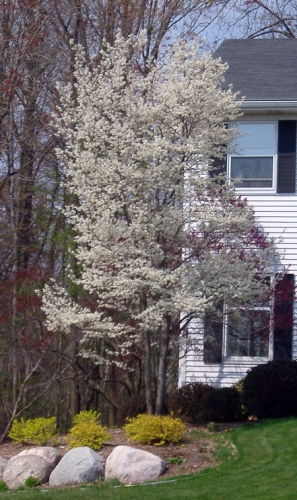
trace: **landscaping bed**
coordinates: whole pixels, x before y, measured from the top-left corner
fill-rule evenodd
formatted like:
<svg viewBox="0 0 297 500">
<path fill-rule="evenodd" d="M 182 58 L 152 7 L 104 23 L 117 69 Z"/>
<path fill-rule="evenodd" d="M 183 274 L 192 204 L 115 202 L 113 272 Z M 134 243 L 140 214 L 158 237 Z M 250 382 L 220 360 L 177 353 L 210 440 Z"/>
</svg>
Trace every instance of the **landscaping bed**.
<svg viewBox="0 0 297 500">
<path fill-rule="evenodd" d="M 197 472 L 202 470 L 206 467 L 214 466 L 216 462 L 214 455 L 216 446 L 212 438 L 212 434 L 207 431 L 206 427 L 200 427 L 187 425 L 182 442 L 175 444 L 167 444 L 160 446 L 148 445 L 137 443 L 128 439 L 123 429 L 109 429 L 108 432 L 112 438 L 104 444 L 99 453 L 105 460 L 115 447 L 121 445 L 126 445 L 145 450 L 155 454 L 164 460 L 168 468 L 162 477 L 164 476 L 168 477 Z M 7 440 L 4 444 L 0 445 L 0 455 L 4 458 L 8 459 L 26 449 L 34 447 L 34 445 L 24 445 Z M 59 450 L 60 454 L 63 455 L 68 451 L 64 436 L 60 436 L 55 447 Z M 229 426 L 221 425 L 220 428 L 222 431 Z"/>
</svg>

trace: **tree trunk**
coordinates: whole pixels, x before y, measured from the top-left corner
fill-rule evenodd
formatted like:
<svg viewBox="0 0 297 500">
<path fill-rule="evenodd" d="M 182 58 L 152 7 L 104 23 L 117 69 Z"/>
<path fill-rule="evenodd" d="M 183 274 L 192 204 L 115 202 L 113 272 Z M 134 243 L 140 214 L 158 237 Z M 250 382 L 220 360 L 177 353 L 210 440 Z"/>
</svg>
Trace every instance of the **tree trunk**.
<svg viewBox="0 0 297 500">
<path fill-rule="evenodd" d="M 165 397 L 166 381 L 166 377 L 168 358 L 169 333 L 169 321 L 168 319 L 167 328 L 162 331 L 161 335 L 160 350 L 159 365 L 158 369 L 157 386 L 156 409 L 156 414 L 160 415 L 164 414 L 165 410 Z"/>
<path fill-rule="evenodd" d="M 151 339 L 150 332 L 146 331 L 148 332 L 145 332 L 145 349 L 144 370 L 145 392 L 146 398 L 147 412 L 150 416 L 151 415 L 153 414 L 152 391 L 151 368 Z"/>
</svg>

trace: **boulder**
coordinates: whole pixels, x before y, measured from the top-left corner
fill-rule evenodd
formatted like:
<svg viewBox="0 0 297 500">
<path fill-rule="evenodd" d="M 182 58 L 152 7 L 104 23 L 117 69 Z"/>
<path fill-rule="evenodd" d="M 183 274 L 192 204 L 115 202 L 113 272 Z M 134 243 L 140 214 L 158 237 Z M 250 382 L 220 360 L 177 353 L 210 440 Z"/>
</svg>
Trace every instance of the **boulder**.
<svg viewBox="0 0 297 500">
<path fill-rule="evenodd" d="M 47 482 L 50 474 L 52 470 L 52 466 L 43 458 L 38 456 L 29 455 L 23 456 L 15 457 L 9 460 L 4 471 L 3 476 L 3 481 L 5 481 L 9 488 L 14 489 L 24 485 L 27 478 L 33 476 L 39 479 L 43 483 Z"/>
<path fill-rule="evenodd" d="M 60 486 L 69 484 L 86 482 L 87 483 L 92 482 L 102 476 L 103 470 L 103 458 L 97 453 L 89 447 L 79 447 L 73 449 L 66 453 L 59 463 L 50 475 L 49 482 L 49 486 Z"/>
<path fill-rule="evenodd" d="M 22 451 L 18 454 L 11 458 L 11 460 L 15 459 L 16 457 L 23 456 L 33 455 L 41 457 L 49 463 L 52 467 L 52 469 L 58 464 L 61 459 L 61 456 L 57 449 L 53 448 L 55 447 L 51 447 L 39 446 L 41 447 L 30 448 L 32 449 L 27 449 Z"/>
<path fill-rule="evenodd" d="M 154 454 L 127 446 L 117 446 L 107 458 L 105 469 L 105 479 L 117 479 L 124 484 L 137 483 L 141 483 L 157 479 L 166 469 L 166 465 L 164 461 Z"/>
<path fill-rule="evenodd" d="M 8 460 L 0 456 L 0 479 L 1 481 L 3 477 L 3 473 L 5 469 L 8 462 Z"/>
</svg>

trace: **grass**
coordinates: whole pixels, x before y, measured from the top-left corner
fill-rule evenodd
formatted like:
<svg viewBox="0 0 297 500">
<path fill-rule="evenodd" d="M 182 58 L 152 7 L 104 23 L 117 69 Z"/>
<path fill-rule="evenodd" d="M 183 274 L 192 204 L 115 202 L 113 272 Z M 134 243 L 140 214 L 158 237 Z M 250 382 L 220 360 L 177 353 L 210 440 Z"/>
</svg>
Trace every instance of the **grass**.
<svg viewBox="0 0 297 500">
<path fill-rule="evenodd" d="M 218 434 L 216 438 L 219 442 L 218 454 L 222 463 L 213 469 L 207 469 L 195 475 L 179 477 L 174 483 L 172 477 L 168 482 L 162 481 L 151 485 L 126 487 L 122 486 L 118 487 L 113 483 L 100 484 L 66 489 L 50 489 L 43 493 L 42 489 L 18 492 L 0 493 L 0 498 L 11 500 L 97 500 L 102 497 L 106 500 L 140 500 L 167 500 L 267 500 L 275 499 L 288 500 L 295 500 L 297 496 L 297 470 L 296 466 L 297 448 L 297 419 L 284 419 L 280 420 L 269 420 L 258 423 L 252 422 L 235 430 L 222 434 Z"/>
</svg>

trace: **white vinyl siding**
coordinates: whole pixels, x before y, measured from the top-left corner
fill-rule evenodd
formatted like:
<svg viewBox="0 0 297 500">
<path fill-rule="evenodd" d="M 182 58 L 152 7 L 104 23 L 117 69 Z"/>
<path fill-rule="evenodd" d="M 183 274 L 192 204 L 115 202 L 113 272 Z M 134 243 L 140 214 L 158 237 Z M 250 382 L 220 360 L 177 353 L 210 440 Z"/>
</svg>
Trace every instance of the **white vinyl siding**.
<svg viewBox="0 0 297 500">
<path fill-rule="evenodd" d="M 277 240 L 277 245 L 281 254 L 281 264 L 288 268 L 288 272 L 297 276 L 297 194 L 254 194 L 244 195 L 248 201 L 254 208 L 256 217 L 265 232 Z M 205 364 L 203 360 L 203 329 L 201 324 L 197 321 L 197 325 L 193 324 L 189 331 L 194 348 L 188 348 L 187 355 L 183 358 L 179 378 L 179 386 L 193 382 L 202 382 L 216 386 L 230 386 L 246 375 L 247 370 L 258 364 L 267 362 L 267 360 L 258 358 L 254 360 L 242 358 L 224 358 L 222 363 Z M 292 359 L 297 359 L 297 332 L 295 326 L 293 332 Z M 294 325 L 297 325 L 297 310 L 296 303 L 294 303 Z"/>
</svg>

